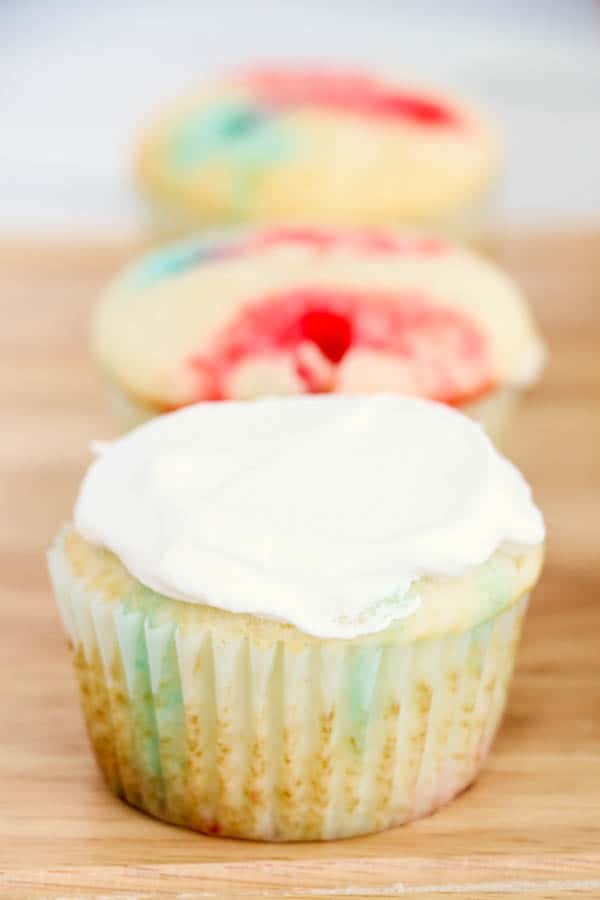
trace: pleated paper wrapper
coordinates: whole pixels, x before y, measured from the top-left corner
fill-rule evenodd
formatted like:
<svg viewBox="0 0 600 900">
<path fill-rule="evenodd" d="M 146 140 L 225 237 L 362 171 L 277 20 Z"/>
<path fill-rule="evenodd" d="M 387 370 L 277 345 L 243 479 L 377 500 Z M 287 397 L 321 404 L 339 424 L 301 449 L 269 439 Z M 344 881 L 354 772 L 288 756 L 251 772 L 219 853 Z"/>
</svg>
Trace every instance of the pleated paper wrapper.
<svg viewBox="0 0 600 900">
<path fill-rule="evenodd" d="M 153 626 L 152 617 L 88 588 L 72 572 L 61 547 L 57 545 L 50 553 L 50 568 L 61 614 L 71 645 L 88 732 L 100 767 L 111 790 L 127 802 L 165 820 L 208 833 L 262 840 L 324 840 L 374 832 L 430 813 L 466 787 L 476 776 L 485 758 L 503 712 L 527 598 L 469 631 L 403 645 L 386 642 L 336 641 L 255 641 L 251 635 L 233 638 L 217 626 L 181 629 L 174 610 L 173 621 Z"/>
</svg>

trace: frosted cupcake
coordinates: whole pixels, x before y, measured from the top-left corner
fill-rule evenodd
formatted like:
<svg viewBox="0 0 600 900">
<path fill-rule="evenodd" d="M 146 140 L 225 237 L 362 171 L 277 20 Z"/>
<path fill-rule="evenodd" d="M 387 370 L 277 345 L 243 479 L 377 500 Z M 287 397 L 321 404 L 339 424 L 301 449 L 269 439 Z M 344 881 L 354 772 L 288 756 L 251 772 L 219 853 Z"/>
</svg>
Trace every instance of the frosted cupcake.
<svg viewBox="0 0 600 900">
<path fill-rule="evenodd" d="M 409 397 L 272 399 L 250 404 L 200 404 L 153 421 L 101 450 L 82 484 L 73 523 L 61 532 L 50 553 L 50 569 L 76 667 L 87 725 L 98 762 L 111 789 L 131 804 L 165 820 L 208 833 L 265 840 L 322 840 L 373 832 L 432 812 L 471 782 L 481 768 L 502 714 L 527 598 L 540 572 L 545 527 L 527 486 L 515 468 L 496 451 L 479 426 L 449 408 Z"/>
<path fill-rule="evenodd" d="M 388 230 L 345 230 L 252 228 L 197 238 L 154 252 L 127 270 L 106 292 L 97 309 L 93 327 L 93 351 L 123 425 L 128 428 L 151 416 L 202 400 L 240 400 L 275 394 L 392 392 L 421 396 L 452 405 L 483 422 L 494 439 L 500 437 L 522 388 L 534 380 L 541 366 L 542 346 L 534 323 L 519 290 L 500 270 L 468 250 L 431 237 L 410 235 Z"/>
<path fill-rule="evenodd" d="M 472 231 L 498 167 L 498 143 L 496 135 L 480 115 L 456 99 L 414 85 L 362 71 L 280 66 L 237 71 L 183 98 L 161 112 L 142 138 L 135 164 L 136 182 L 162 227 L 179 230 L 223 222 L 303 222 L 340 225 L 409 223 L 452 232 Z"/>
</svg>

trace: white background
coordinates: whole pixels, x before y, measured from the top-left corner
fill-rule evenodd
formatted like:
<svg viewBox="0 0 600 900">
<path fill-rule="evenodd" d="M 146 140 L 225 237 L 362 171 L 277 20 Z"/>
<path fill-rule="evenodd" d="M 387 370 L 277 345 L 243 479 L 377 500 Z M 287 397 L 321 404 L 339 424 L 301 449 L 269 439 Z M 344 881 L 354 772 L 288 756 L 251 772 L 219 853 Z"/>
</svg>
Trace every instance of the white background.
<svg viewBox="0 0 600 900">
<path fill-rule="evenodd" d="M 112 234 L 137 228 L 138 211 L 128 183 L 128 161 L 133 134 L 157 103 L 225 65 L 268 59 L 327 60 L 374 63 L 458 90 L 488 107 L 505 130 L 508 150 L 508 173 L 497 200 L 497 223 L 512 227 L 600 222 L 600 4 L 591 0 L 450 0 L 446 2 L 399 0 L 218 0 L 0 0 L 0 231 Z"/>
</svg>

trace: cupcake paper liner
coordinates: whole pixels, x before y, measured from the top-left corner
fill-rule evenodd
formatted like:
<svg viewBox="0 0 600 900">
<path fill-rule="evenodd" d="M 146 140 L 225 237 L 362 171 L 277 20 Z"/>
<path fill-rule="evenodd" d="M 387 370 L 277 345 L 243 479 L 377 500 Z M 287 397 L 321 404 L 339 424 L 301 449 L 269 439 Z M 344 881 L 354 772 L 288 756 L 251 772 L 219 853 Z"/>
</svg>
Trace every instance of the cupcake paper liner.
<svg viewBox="0 0 600 900">
<path fill-rule="evenodd" d="M 497 175 L 471 196 L 464 198 L 445 214 L 422 217 L 406 217 L 370 222 L 375 227 L 390 227 L 426 230 L 449 240 L 465 242 L 480 249 L 488 250 L 486 246 L 481 247 L 493 224 L 498 195 L 499 179 Z M 190 211 L 166 195 L 160 196 L 140 184 L 138 192 L 140 211 L 144 216 L 149 237 L 159 243 L 198 233 L 203 234 L 219 229 L 232 228 L 232 217 L 216 214 L 207 208 Z M 270 216 L 254 216 L 241 208 L 234 218 L 233 227 L 257 224 L 280 224 L 281 216 L 276 217 L 274 222 Z M 365 225 L 365 215 L 354 216 L 350 214 L 348 221 L 339 223 L 337 216 L 335 224 L 349 227 Z M 332 222 L 323 221 L 316 223 L 323 227 L 331 226 Z M 310 219 L 314 225 L 314 214 Z"/>
<path fill-rule="evenodd" d="M 405 645 L 390 643 L 382 632 L 381 642 L 341 641 L 264 641 L 249 635 L 234 638 L 216 625 L 194 629 L 174 621 L 154 625 L 152 616 L 86 587 L 74 575 L 60 545 L 50 552 L 50 568 L 63 621 L 71 644 L 88 732 L 100 767 L 111 790 L 127 802 L 162 819 L 207 833 L 263 840 L 323 840 L 374 832 L 428 814 L 466 787 L 480 770 L 502 714 L 527 598 L 468 631 Z"/>
<path fill-rule="evenodd" d="M 500 387 L 481 399 L 459 408 L 465 414 L 481 423 L 492 441 L 498 446 L 502 447 L 506 441 L 511 421 L 518 406 L 521 393 L 519 389 L 508 387 Z M 115 383 L 105 378 L 104 380 L 105 392 L 111 411 L 122 433 L 127 432 L 160 414 L 160 411 L 137 401 L 128 395 Z"/>
</svg>

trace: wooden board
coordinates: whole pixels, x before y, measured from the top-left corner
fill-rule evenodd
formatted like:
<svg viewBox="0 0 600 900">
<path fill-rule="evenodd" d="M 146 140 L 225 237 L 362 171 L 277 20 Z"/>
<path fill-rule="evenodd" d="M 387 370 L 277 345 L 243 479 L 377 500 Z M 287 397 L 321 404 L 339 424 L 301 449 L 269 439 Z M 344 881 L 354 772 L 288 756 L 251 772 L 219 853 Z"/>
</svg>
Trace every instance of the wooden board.
<svg viewBox="0 0 600 900">
<path fill-rule="evenodd" d="M 513 439 L 512 452 L 531 480 L 550 527 L 548 563 L 529 615 L 505 722 L 487 766 L 477 784 L 443 810 L 425 820 L 375 836 L 320 845 L 268 845 L 205 837 L 156 822 L 113 798 L 103 786 L 88 749 L 64 639 L 47 581 L 43 551 L 59 523 L 69 515 L 77 484 L 87 462 L 89 440 L 112 433 L 99 386 L 86 354 L 86 330 L 90 308 L 102 283 L 132 252 L 132 248 L 0 243 L 0 412 L 0 682 L 2 686 L 0 768 L 0 897 L 12 898 L 145 898 L 169 896 L 185 900 L 216 896 L 273 897 L 473 896 L 600 897 L 600 234 L 498 241 L 494 252 L 520 279 L 532 299 L 550 345 L 551 359 L 542 384 L 531 394 Z"/>
</svg>

